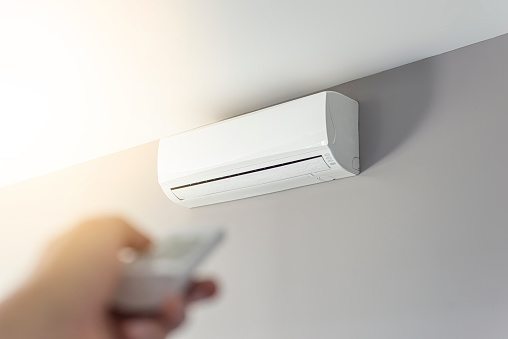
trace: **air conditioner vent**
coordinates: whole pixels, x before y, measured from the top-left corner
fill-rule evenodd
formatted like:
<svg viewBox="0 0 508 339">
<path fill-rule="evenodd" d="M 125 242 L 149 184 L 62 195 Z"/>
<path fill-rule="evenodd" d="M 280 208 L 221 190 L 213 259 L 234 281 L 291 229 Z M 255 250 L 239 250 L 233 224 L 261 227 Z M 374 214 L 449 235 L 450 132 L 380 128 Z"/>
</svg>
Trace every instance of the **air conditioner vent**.
<svg viewBox="0 0 508 339">
<path fill-rule="evenodd" d="M 225 176 L 171 188 L 171 190 L 176 197 L 181 200 L 203 197 L 208 195 L 230 191 L 242 188 L 246 188 L 296 177 L 303 176 L 318 172 L 329 170 L 330 168 L 321 156 L 315 156 L 307 158 L 288 162 Z"/>
</svg>

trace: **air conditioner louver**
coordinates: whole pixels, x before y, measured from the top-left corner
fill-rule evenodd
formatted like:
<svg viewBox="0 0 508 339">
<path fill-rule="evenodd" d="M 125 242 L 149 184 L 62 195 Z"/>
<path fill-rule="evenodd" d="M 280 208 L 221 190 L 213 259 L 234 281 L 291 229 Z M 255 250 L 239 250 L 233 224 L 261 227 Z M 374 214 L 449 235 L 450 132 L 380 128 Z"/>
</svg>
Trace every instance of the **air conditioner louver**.
<svg viewBox="0 0 508 339">
<path fill-rule="evenodd" d="M 226 176 L 172 188 L 170 189 L 176 197 L 181 200 L 198 198 L 213 194 L 221 193 L 234 190 L 256 186 L 278 181 L 301 176 L 309 175 L 313 173 L 329 170 L 330 168 L 321 156 L 315 156 L 308 158 L 289 162 Z"/>
</svg>

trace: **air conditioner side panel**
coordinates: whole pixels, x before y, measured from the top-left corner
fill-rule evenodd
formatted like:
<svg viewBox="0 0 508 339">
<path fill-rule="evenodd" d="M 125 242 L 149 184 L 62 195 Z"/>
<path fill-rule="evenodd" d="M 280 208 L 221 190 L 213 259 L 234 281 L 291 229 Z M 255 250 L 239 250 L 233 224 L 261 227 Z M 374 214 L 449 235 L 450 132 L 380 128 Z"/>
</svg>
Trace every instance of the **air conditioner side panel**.
<svg viewBox="0 0 508 339">
<path fill-rule="evenodd" d="M 358 102 L 337 92 L 327 92 L 327 116 L 328 144 L 335 158 L 340 165 L 351 173 L 356 174 L 360 174 L 359 135 L 359 122 L 358 115 L 359 106 Z"/>
</svg>

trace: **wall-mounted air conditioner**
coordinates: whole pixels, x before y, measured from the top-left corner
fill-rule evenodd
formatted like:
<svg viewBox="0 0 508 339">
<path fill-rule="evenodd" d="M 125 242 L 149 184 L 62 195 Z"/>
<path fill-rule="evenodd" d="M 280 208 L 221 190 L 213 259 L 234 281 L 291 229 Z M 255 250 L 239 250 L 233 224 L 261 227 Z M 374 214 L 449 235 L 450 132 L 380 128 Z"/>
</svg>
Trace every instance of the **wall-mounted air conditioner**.
<svg viewBox="0 0 508 339">
<path fill-rule="evenodd" d="M 322 92 L 172 136 L 160 140 L 158 155 L 158 176 L 159 182 L 166 195 L 173 201 L 186 207 L 194 207 L 245 198 L 356 175 L 360 169 L 358 125 L 358 103 L 344 95 L 334 92 Z"/>
</svg>

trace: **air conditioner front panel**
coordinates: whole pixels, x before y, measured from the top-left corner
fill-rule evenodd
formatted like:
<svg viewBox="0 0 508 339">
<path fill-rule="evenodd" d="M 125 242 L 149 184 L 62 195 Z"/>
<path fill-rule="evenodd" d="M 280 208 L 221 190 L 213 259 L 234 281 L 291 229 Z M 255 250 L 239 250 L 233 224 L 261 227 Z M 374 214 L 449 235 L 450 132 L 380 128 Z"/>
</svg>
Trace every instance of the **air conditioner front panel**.
<svg viewBox="0 0 508 339">
<path fill-rule="evenodd" d="M 263 158 L 296 151 L 327 145 L 326 112 L 326 92 L 314 95 L 247 114 L 166 138 L 159 140 L 158 170 L 159 176 L 159 183 L 177 179 L 190 173 L 197 173 L 202 172 L 231 163 L 242 162 L 250 159 Z"/>
<path fill-rule="evenodd" d="M 214 194 L 253 187 L 290 178 L 298 177 L 329 170 L 330 168 L 321 156 L 315 156 L 313 157 L 289 162 L 236 174 L 224 177 L 214 178 L 209 180 L 171 188 L 172 193 L 180 200 L 194 199 Z"/>
</svg>

